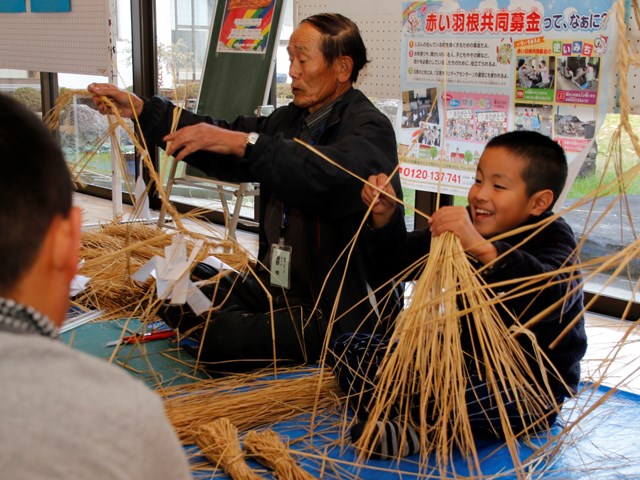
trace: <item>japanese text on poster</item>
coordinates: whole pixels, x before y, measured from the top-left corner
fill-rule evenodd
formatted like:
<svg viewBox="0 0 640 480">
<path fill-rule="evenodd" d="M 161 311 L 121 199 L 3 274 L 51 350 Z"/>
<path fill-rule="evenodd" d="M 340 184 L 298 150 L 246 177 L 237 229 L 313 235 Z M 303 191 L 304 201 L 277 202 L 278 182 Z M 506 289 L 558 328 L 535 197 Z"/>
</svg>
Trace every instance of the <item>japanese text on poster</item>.
<svg viewBox="0 0 640 480">
<path fill-rule="evenodd" d="M 265 54 L 268 40 L 271 29 L 275 3 L 274 0 L 227 0 L 226 7 L 218 41 L 217 52 L 252 53 Z"/>
<path fill-rule="evenodd" d="M 403 184 L 407 187 L 464 196 L 475 177 L 475 168 L 486 143 L 495 136 L 510 130 L 535 130 L 552 137 L 563 146 L 570 161 L 582 161 L 604 116 L 612 106 L 614 82 L 605 72 L 615 72 L 612 48 L 615 31 L 615 18 L 612 1 L 587 1 L 576 4 L 568 1 L 536 2 L 526 6 L 498 0 L 479 9 L 477 1 L 462 1 L 453 4 L 442 2 L 412 2 L 403 4 L 403 29 L 401 71 L 402 99 L 402 119 L 398 140 Z"/>
</svg>

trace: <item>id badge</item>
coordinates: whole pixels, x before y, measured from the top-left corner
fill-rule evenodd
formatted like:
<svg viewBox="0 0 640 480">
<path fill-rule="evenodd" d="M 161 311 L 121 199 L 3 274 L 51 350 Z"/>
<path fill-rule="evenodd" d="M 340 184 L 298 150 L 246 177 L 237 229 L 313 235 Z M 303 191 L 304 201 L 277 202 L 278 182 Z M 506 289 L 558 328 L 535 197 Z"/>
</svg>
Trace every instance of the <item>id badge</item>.
<svg viewBox="0 0 640 480">
<path fill-rule="evenodd" d="M 271 261 L 271 278 L 270 276 L 271 285 L 286 288 L 290 288 L 291 264 L 292 247 L 284 244 L 272 244 Z"/>
</svg>

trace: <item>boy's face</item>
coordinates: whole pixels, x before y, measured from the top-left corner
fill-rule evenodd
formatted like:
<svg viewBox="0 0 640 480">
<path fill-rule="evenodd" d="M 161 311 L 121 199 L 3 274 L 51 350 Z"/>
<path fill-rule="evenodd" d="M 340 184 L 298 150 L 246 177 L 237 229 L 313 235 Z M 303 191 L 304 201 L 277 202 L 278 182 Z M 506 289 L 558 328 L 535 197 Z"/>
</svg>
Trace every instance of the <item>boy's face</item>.
<svg viewBox="0 0 640 480">
<path fill-rule="evenodd" d="M 536 205 L 536 195 L 528 197 L 526 191 L 526 186 L 522 173 L 525 166 L 525 162 L 503 147 L 486 148 L 479 161 L 476 173 L 476 179 L 468 194 L 468 200 L 475 228 L 483 237 L 487 238 L 512 229 L 519 226 L 533 214 L 539 214 Z"/>
</svg>

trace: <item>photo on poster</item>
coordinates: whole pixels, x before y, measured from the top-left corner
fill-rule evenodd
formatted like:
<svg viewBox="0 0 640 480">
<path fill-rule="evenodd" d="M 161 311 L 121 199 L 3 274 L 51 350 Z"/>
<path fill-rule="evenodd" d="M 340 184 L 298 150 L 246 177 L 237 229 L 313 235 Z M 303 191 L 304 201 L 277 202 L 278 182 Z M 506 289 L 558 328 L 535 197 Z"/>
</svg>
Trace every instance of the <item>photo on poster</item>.
<svg viewBox="0 0 640 480">
<path fill-rule="evenodd" d="M 498 95 L 469 91 L 461 92 L 451 91 L 446 93 L 444 104 L 446 108 L 446 123 L 445 138 L 452 143 L 451 147 L 455 148 L 457 142 L 470 142 L 484 144 L 493 137 L 506 132 L 508 128 L 509 97 L 505 95 Z"/>
<path fill-rule="evenodd" d="M 518 56 L 516 64 L 516 87 L 525 88 L 543 88 L 552 89 L 554 86 L 555 57 L 544 55 L 537 55 L 533 56 Z"/>
<path fill-rule="evenodd" d="M 563 90 L 580 90 L 597 91 L 600 66 L 600 57 L 560 57 L 558 60 L 557 72 L 558 84 L 558 89 Z"/>
<path fill-rule="evenodd" d="M 586 139 L 593 139 L 595 132 L 595 108 L 588 106 L 577 106 L 557 105 L 554 121 L 554 132 L 555 136 L 559 136 Z"/>
<path fill-rule="evenodd" d="M 522 104 L 516 103 L 514 111 L 514 120 L 515 130 L 532 130 L 548 136 L 552 136 L 553 118 L 553 106 L 541 104 Z"/>
<path fill-rule="evenodd" d="M 507 132 L 508 128 L 508 113 L 504 111 L 494 112 L 493 110 L 489 112 L 477 112 L 474 140 L 478 142 L 485 143 L 499 135 Z"/>
<path fill-rule="evenodd" d="M 559 105 L 555 107 L 554 124 L 554 133 L 553 137 L 564 149 L 568 154 L 581 152 L 588 148 L 595 134 L 596 126 L 596 111 L 594 106 L 586 105 Z"/>
<path fill-rule="evenodd" d="M 424 123 L 440 125 L 437 101 L 437 88 L 423 88 L 421 89 L 415 89 L 402 92 L 402 128 L 418 128 Z"/>
<path fill-rule="evenodd" d="M 420 131 L 417 142 L 421 145 L 425 145 L 439 147 L 440 145 L 441 132 L 441 128 L 439 124 L 432 124 L 423 122 L 420 127 Z"/>
</svg>

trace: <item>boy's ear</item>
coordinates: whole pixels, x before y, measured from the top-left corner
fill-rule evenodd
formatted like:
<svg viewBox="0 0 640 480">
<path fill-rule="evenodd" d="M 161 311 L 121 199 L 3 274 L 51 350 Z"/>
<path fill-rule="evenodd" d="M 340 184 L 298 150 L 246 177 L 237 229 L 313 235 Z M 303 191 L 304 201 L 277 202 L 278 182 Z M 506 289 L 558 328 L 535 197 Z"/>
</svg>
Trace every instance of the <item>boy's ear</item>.
<svg viewBox="0 0 640 480">
<path fill-rule="evenodd" d="M 554 195 L 552 191 L 547 189 L 536 192 L 532 195 L 531 200 L 531 214 L 535 216 L 539 216 L 548 210 L 552 204 L 554 200 Z"/>
<path fill-rule="evenodd" d="M 68 218 L 60 218 L 54 221 L 53 229 L 52 260 L 53 264 L 56 269 L 64 272 L 65 277 L 71 280 L 75 274 L 77 270 L 78 255 L 81 237 L 81 211 L 76 207 L 72 207 L 71 211 Z"/>
</svg>

